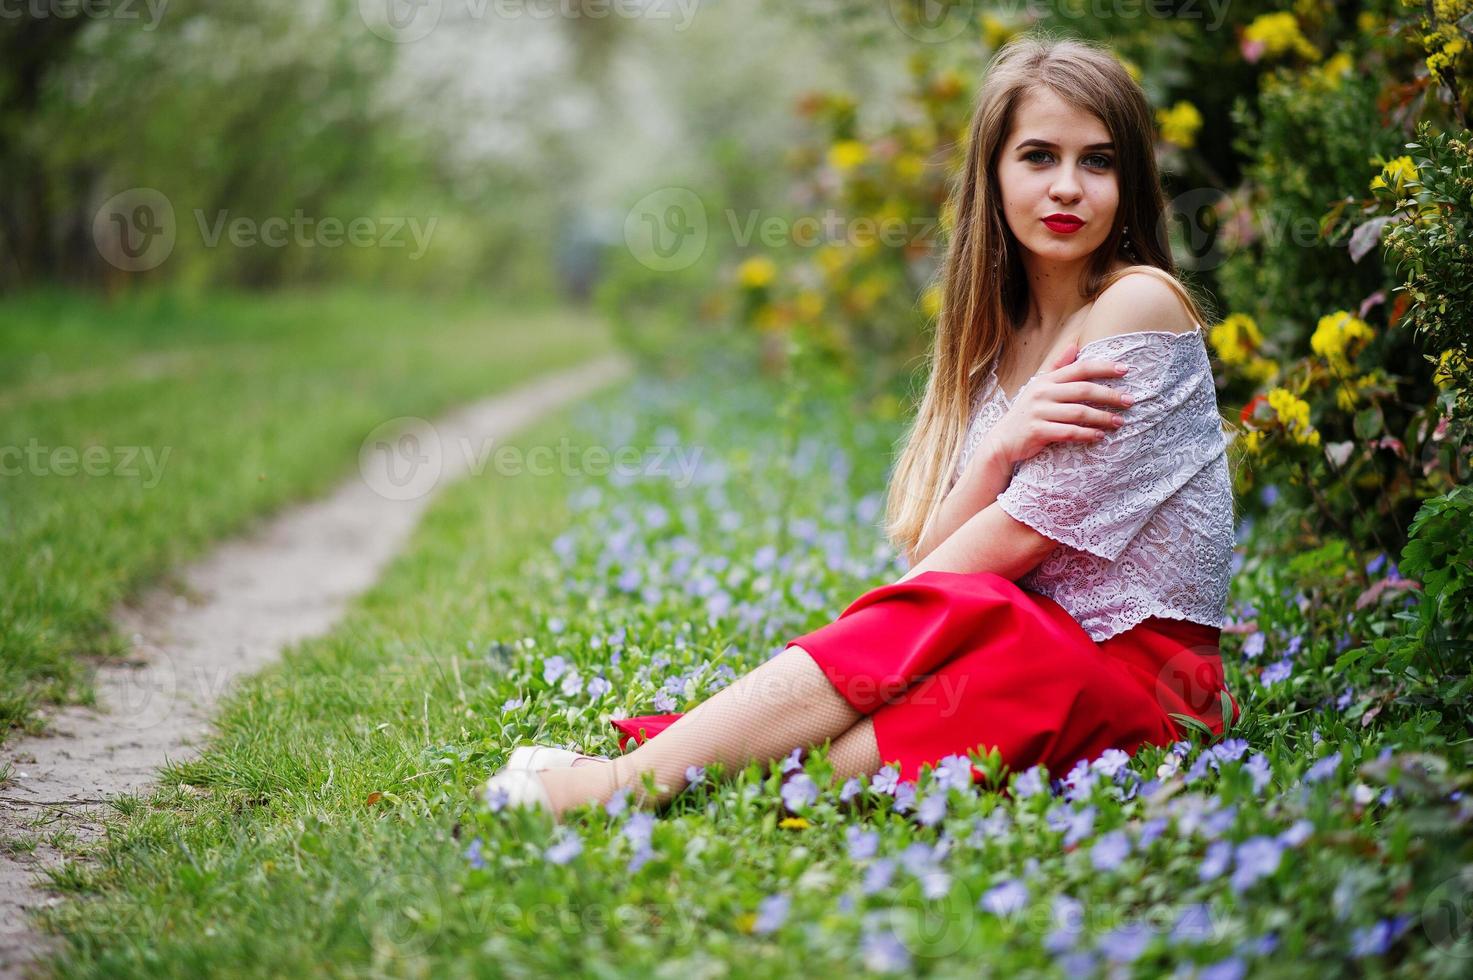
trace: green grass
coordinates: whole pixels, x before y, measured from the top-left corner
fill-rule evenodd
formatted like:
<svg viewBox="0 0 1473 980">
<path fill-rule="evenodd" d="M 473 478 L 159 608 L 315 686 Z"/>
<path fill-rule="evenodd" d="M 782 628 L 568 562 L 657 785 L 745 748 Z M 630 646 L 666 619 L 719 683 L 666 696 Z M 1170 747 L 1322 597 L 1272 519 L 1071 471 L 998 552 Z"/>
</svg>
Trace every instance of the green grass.
<svg viewBox="0 0 1473 980">
<path fill-rule="evenodd" d="M 115 604 L 254 519 L 290 502 L 324 492 L 355 471 L 360 442 L 376 424 L 402 415 L 427 416 L 611 350 L 606 329 L 590 316 L 546 305 L 497 302 L 494 298 L 435 300 L 366 291 L 335 290 L 263 295 L 221 294 L 195 300 L 153 293 L 115 302 L 45 292 L 6 301 L 0 311 L 0 451 L 9 450 L 0 480 L 0 740 L 15 726 L 38 730 L 42 702 L 92 701 L 82 658 L 124 652 L 109 619 Z"/>
<path fill-rule="evenodd" d="M 46 914 L 68 945 L 54 965 L 61 976 L 489 975 L 768 976 L 807 970 L 1063 976 L 1126 975 L 1335 975 L 1459 977 L 1469 958 L 1467 746 L 1437 713 L 1387 699 L 1372 664 L 1336 672 L 1337 638 L 1295 617 L 1313 613 L 1273 569 L 1247 564 L 1235 585 L 1234 612 L 1253 604 L 1276 657 L 1282 634 L 1303 636 L 1286 677 L 1262 677 L 1264 654 L 1242 655 L 1240 637 L 1226 637 L 1227 675 L 1245 718 L 1218 743 L 1145 748 L 1119 771 L 1007 798 L 921 780 L 915 800 L 862 780 L 838 793 L 820 749 L 803 763 L 817 798 L 786 807 L 777 764 L 706 778 L 657 815 L 583 807 L 562 830 L 533 813 L 489 809 L 478 790 L 515 744 L 531 740 L 617 751 L 609 717 L 688 708 L 899 570 L 873 524 L 895 427 L 840 399 L 795 404 L 793 391 L 723 373 L 672 387 L 644 380 L 528 432 L 521 445 L 550 444 L 567 432 L 579 446 L 679 446 L 701 454 L 694 478 L 569 476 L 467 479 L 439 497 L 408 549 L 332 635 L 292 649 L 281 664 L 244 684 L 222 710 L 219 736 L 201 759 L 168 769 L 163 790 L 116 824 L 98 855 L 58 876 L 80 898 Z M 919 817 L 938 796 L 945 804 L 936 820 Z"/>
</svg>

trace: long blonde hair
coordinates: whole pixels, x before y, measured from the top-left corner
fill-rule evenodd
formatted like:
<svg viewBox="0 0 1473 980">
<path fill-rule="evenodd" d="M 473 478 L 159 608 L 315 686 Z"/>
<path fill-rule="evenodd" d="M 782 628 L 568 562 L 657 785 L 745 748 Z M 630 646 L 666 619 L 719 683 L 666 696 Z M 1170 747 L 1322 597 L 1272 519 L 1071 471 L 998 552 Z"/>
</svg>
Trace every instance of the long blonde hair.
<svg viewBox="0 0 1473 980">
<path fill-rule="evenodd" d="M 1014 36 L 994 56 L 976 99 L 965 166 L 952 183 L 949 206 L 955 218 L 939 284 L 942 298 L 929 359 L 929 375 L 915 421 L 907 432 L 888 488 L 885 533 L 905 553 L 913 552 L 939 510 L 959 453 L 983 370 L 1005 351 L 1014 328 L 1027 316 L 1028 293 L 1016 242 L 1005 224 L 995 167 L 1018 106 L 1032 90 L 1044 85 L 1069 104 L 1102 120 L 1114 143 L 1120 202 L 1108 238 L 1089 260 L 1082 289 L 1090 301 L 1124 274 L 1135 271 L 1154 271 L 1176 291 L 1199 324 L 1205 322 L 1199 304 L 1176 276 L 1175 263 L 1164 241 L 1166 201 L 1154 155 L 1154 118 L 1145 94 L 1109 49 L 1084 40 L 1056 38 L 1037 30 Z M 1134 262 L 1132 269 L 1110 272 L 1118 256 Z M 1129 226 L 1132 255 L 1122 249 L 1122 227 Z"/>
</svg>

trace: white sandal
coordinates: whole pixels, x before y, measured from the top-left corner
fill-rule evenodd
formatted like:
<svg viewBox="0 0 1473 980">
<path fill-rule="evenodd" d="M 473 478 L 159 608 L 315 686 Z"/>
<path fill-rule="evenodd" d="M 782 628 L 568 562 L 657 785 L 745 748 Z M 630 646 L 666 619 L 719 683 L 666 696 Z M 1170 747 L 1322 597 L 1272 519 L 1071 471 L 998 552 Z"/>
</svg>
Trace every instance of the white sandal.
<svg viewBox="0 0 1473 980">
<path fill-rule="evenodd" d="M 505 768 L 494 775 L 486 783 L 483 798 L 489 801 L 492 795 L 499 791 L 505 794 L 505 807 L 534 807 L 552 813 L 552 805 L 545 788 L 535 772 L 530 770 Z"/>
<path fill-rule="evenodd" d="M 571 767 L 578 759 L 591 759 L 601 761 L 610 761 L 609 757 L 584 755 L 573 751 L 552 746 L 538 745 L 524 745 L 513 750 L 505 767 L 509 770 L 535 771 L 544 769 Z"/>
</svg>

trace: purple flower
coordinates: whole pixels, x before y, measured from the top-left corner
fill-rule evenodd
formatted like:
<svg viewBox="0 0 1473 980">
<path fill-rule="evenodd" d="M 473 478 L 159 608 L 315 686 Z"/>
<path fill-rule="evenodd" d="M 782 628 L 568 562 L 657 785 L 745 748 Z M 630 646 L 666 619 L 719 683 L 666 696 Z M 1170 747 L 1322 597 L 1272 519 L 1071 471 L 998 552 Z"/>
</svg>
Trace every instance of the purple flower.
<svg viewBox="0 0 1473 980">
<path fill-rule="evenodd" d="M 1275 872 L 1278 868 L 1282 857 L 1283 845 L 1273 838 L 1261 835 L 1252 837 L 1237 846 L 1236 857 L 1237 866 L 1230 881 L 1235 892 L 1241 893 L 1259 879 Z"/>
<path fill-rule="evenodd" d="M 619 787 L 605 805 L 605 812 L 611 817 L 617 817 L 628 809 L 628 802 L 631 792 L 627 787 Z"/>
<path fill-rule="evenodd" d="M 1203 967 L 1197 974 L 1199 980 L 1241 980 L 1246 974 L 1246 967 L 1241 959 L 1233 957 Z"/>
<path fill-rule="evenodd" d="M 1020 910 L 1026 905 L 1028 898 L 1028 891 L 1026 886 L 1015 879 L 1009 879 L 988 890 L 982 897 L 979 903 L 980 907 L 989 912 L 1000 917 L 1004 917 Z"/>
<path fill-rule="evenodd" d="M 1094 770 L 1107 778 L 1114 779 L 1129 763 L 1132 756 L 1121 750 L 1112 748 L 1104 751 L 1091 765 Z"/>
<path fill-rule="evenodd" d="M 783 760 L 781 764 L 781 773 L 789 773 L 802 767 L 802 763 L 801 758 L 803 750 L 801 746 L 793 749 Z"/>
<path fill-rule="evenodd" d="M 910 966 L 910 953 L 892 932 L 885 930 L 880 932 L 864 934 L 861 941 L 861 951 L 866 968 L 876 972 L 906 972 Z"/>
<path fill-rule="evenodd" d="M 817 800 L 819 793 L 816 783 L 805 773 L 800 772 L 783 784 L 781 791 L 781 797 L 786 808 L 791 812 L 795 813 L 807 806 L 812 804 Z"/>
<path fill-rule="evenodd" d="M 1245 656 L 1251 659 L 1258 657 L 1263 651 L 1265 647 L 1266 638 L 1264 633 L 1260 631 L 1250 634 L 1244 641 L 1242 649 Z"/>
<path fill-rule="evenodd" d="M 1005 809 L 999 808 L 994 810 L 985 818 L 979 818 L 974 824 L 974 828 L 969 843 L 973 846 L 980 846 L 985 839 L 1004 836 L 1011 828 L 1011 818 Z"/>
<path fill-rule="evenodd" d="M 888 887 L 893 877 L 895 869 L 895 864 L 893 860 L 886 858 L 880 858 L 873 862 L 867 869 L 862 884 L 862 890 L 867 895 L 872 895 Z"/>
<path fill-rule="evenodd" d="M 650 845 L 652 833 L 655 821 L 654 815 L 646 811 L 637 811 L 628 818 L 622 830 L 623 835 L 634 845 Z"/>
<path fill-rule="evenodd" d="M 918 876 L 936 864 L 936 857 L 932 847 L 924 842 L 918 841 L 909 845 L 899 856 L 900 863 L 908 873 Z"/>
<path fill-rule="evenodd" d="M 1237 761 L 1248 751 L 1249 746 L 1246 740 L 1241 738 L 1229 738 L 1214 746 L 1211 750 L 1214 756 L 1221 761 Z"/>
<path fill-rule="evenodd" d="M 1236 817 L 1237 805 L 1234 804 L 1206 816 L 1202 822 L 1202 828 L 1207 839 L 1215 839 L 1231 829 Z"/>
<path fill-rule="evenodd" d="M 891 765 L 884 767 L 876 774 L 871 782 L 871 789 L 878 793 L 887 794 L 893 794 L 899 783 L 899 769 Z"/>
<path fill-rule="evenodd" d="M 693 785 L 698 784 L 706 779 L 706 768 L 702 766 L 691 765 L 686 767 L 685 776 L 688 784 Z"/>
<path fill-rule="evenodd" d="M 565 865 L 582 852 L 582 840 L 574 833 L 569 833 L 547 848 L 544 854 L 545 859 L 557 865 Z"/>
<path fill-rule="evenodd" d="M 1304 642 L 1304 637 L 1299 635 L 1295 635 L 1288 640 L 1287 651 L 1287 655 L 1292 656 L 1297 654 L 1301 648 Z"/>
<path fill-rule="evenodd" d="M 483 849 L 483 842 L 481 838 L 477 837 L 472 842 L 463 855 L 469 862 L 472 868 L 478 870 L 486 867 L 486 861 L 482 855 Z"/>
<path fill-rule="evenodd" d="M 588 681 L 587 688 L 587 692 L 590 697 L 597 699 L 608 693 L 612 689 L 612 685 L 608 680 L 601 676 L 595 676 Z"/>
<path fill-rule="evenodd" d="M 1300 819 L 1277 835 L 1277 841 L 1289 847 L 1296 847 L 1304 842 L 1313 833 L 1313 825 L 1308 819 Z"/>
<path fill-rule="evenodd" d="M 1046 788 L 1043 780 L 1041 766 L 1035 765 L 1017 775 L 1012 786 L 1013 795 L 1019 799 L 1024 799 L 1043 792 Z"/>
<path fill-rule="evenodd" d="M 1402 933 L 1410 922 L 1410 916 L 1397 916 L 1391 919 L 1382 919 L 1371 926 L 1355 929 L 1351 936 L 1351 955 L 1357 958 L 1384 955 L 1398 936 Z"/>
<path fill-rule="evenodd" d="M 1068 789 L 1067 798 L 1071 800 L 1078 800 L 1088 796 L 1096 780 L 1096 776 L 1091 770 L 1088 761 L 1080 759 L 1070 770 L 1063 779 Z"/>
<path fill-rule="evenodd" d="M 1095 946 L 1108 960 L 1126 963 L 1134 962 L 1142 954 L 1152 938 L 1152 929 L 1141 923 L 1129 923 L 1112 930 L 1099 937 Z"/>
<path fill-rule="evenodd" d="M 942 759 L 935 772 L 936 784 L 943 790 L 954 788 L 966 790 L 970 790 L 973 786 L 972 766 L 970 760 L 965 756 L 953 754 Z"/>
<path fill-rule="evenodd" d="M 514 697 L 505 701 L 502 708 L 503 712 L 509 712 L 521 707 L 525 704 L 525 700 L 521 697 Z"/>
<path fill-rule="evenodd" d="M 1271 779 L 1271 768 L 1266 756 L 1260 753 L 1254 753 L 1245 764 L 1245 768 L 1252 778 L 1255 793 L 1260 793 Z"/>
<path fill-rule="evenodd" d="M 1078 812 L 1071 812 L 1067 819 L 1067 828 L 1063 842 L 1066 846 L 1074 844 L 1092 833 L 1094 820 L 1097 812 L 1093 806 L 1089 806 Z"/>
<path fill-rule="evenodd" d="M 1347 689 L 1336 699 L 1335 703 L 1337 710 L 1345 710 L 1350 704 L 1353 699 L 1354 693 L 1353 689 Z"/>
<path fill-rule="evenodd" d="M 877 853 L 879 841 L 879 834 L 874 831 L 865 831 L 855 826 L 851 826 L 846 829 L 846 839 L 848 846 L 848 855 L 851 860 L 862 860 L 872 857 Z"/>
<path fill-rule="evenodd" d="M 1123 831 L 1115 830 L 1102 835 L 1096 842 L 1091 851 L 1091 860 L 1096 870 L 1107 871 L 1116 870 L 1130 854 L 1131 846 L 1129 839 Z"/>
<path fill-rule="evenodd" d="M 1053 897 L 1051 912 L 1055 928 L 1045 937 L 1044 946 L 1051 953 L 1058 956 L 1074 948 L 1082 932 L 1083 922 L 1083 903 L 1067 895 L 1058 894 Z"/>
<path fill-rule="evenodd" d="M 947 799 L 942 793 L 933 793 L 920 802 L 918 813 L 918 819 L 923 825 L 933 826 L 945 818 L 947 811 Z"/>
<path fill-rule="evenodd" d="M 551 684 L 556 682 L 568 669 L 570 665 L 562 655 L 554 655 L 545 661 L 543 667 L 543 678 L 546 683 Z"/>
<path fill-rule="evenodd" d="M 1163 817 L 1156 817 L 1148 820 L 1140 827 L 1136 844 L 1142 849 L 1148 848 L 1166 829 L 1169 821 Z"/>
<path fill-rule="evenodd" d="M 782 926 L 787 919 L 791 905 L 791 897 L 785 894 L 779 893 L 768 897 L 760 903 L 755 923 L 753 929 L 757 934 L 764 935 L 770 934 Z"/>
<path fill-rule="evenodd" d="M 915 806 L 916 792 L 915 784 L 911 782 L 905 782 L 897 786 L 894 793 L 893 810 L 900 812 L 908 812 Z"/>
<path fill-rule="evenodd" d="M 577 696 L 582 692 L 583 684 L 581 677 L 576 670 L 572 670 L 564 676 L 560 689 L 563 696 L 570 698 Z"/>
<path fill-rule="evenodd" d="M 661 712 L 673 712 L 676 707 L 676 702 L 666 691 L 662 690 L 657 692 L 653 699 L 653 704 L 656 709 Z"/>
<path fill-rule="evenodd" d="M 1305 783 L 1317 782 L 1335 773 L 1341 761 L 1341 753 L 1337 751 L 1312 764 L 1302 778 Z"/>
<path fill-rule="evenodd" d="M 491 812 L 500 812 L 510 800 L 510 793 L 504 786 L 487 788 L 484 799 Z"/>
<path fill-rule="evenodd" d="M 851 777 L 844 783 L 839 795 L 840 801 L 847 803 L 856 795 L 862 791 L 862 782 L 856 777 Z"/>
<path fill-rule="evenodd" d="M 1291 658 L 1287 657 L 1264 668 L 1259 679 L 1264 686 L 1269 686 L 1284 680 L 1291 676 L 1293 671 Z"/>
<path fill-rule="evenodd" d="M 1212 916 L 1210 906 L 1204 903 L 1193 903 L 1183 908 L 1173 926 L 1170 938 L 1172 943 L 1204 943 L 1211 939 L 1213 932 Z"/>
<path fill-rule="evenodd" d="M 1216 841 L 1209 845 L 1202 863 L 1199 868 L 1199 880 L 1206 881 L 1218 878 L 1226 871 L 1232 856 L 1232 846 L 1230 842 L 1224 841 Z"/>
</svg>

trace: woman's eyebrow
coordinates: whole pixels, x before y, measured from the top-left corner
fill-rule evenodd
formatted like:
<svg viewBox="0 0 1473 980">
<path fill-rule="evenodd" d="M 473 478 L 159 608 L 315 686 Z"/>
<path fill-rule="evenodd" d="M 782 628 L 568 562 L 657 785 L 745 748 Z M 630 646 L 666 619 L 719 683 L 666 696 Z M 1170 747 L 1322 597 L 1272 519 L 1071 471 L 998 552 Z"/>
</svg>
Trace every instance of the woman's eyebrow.
<svg viewBox="0 0 1473 980">
<path fill-rule="evenodd" d="M 1056 149 L 1058 145 L 1054 143 L 1044 140 L 1035 138 L 1030 138 L 1019 143 L 1015 148 L 1015 150 L 1024 148 L 1030 146 L 1038 146 L 1051 149 Z M 1114 150 L 1115 148 L 1113 142 L 1104 142 L 1085 145 L 1084 150 L 1099 150 L 1103 149 Z"/>
</svg>

